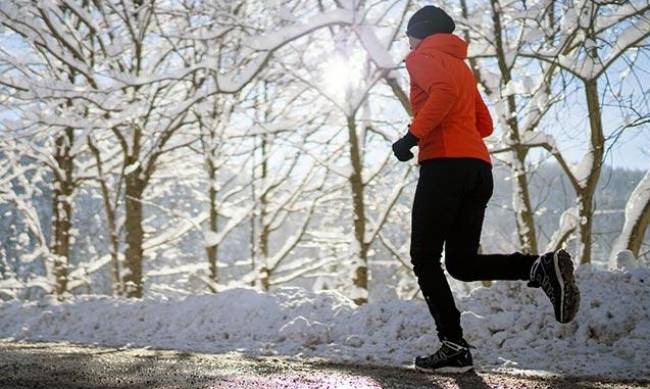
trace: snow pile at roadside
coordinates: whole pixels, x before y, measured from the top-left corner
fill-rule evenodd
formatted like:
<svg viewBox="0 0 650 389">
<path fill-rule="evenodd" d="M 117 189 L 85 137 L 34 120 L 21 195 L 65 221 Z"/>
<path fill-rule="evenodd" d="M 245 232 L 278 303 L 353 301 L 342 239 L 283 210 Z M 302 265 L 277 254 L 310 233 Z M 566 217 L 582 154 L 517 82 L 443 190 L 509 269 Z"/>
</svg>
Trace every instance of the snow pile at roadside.
<svg viewBox="0 0 650 389">
<path fill-rule="evenodd" d="M 247 289 L 233 289 L 214 295 L 193 296 L 181 299 L 151 298 L 135 301 L 96 296 L 77 297 L 65 303 L 48 300 L 36 302 L 8 301 L 0 304 L 0 338 L 65 341 L 114 345 L 146 346 L 205 352 L 241 352 L 257 355 L 287 355 L 297 357 L 321 357 L 332 361 L 400 365 L 409 364 L 414 355 L 433 352 L 438 344 L 431 318 L 423 301 L 393 301 L 356 306 L 348 299 L 335 292 L 312 292 L 298 288 L 285 288 L 273 293 L 262 293 Z M 566 325 L 556 324 L 549 301 L 541 290 L 527 288 L 524 282 L 497 282 L 492 287 L 475 289 L 469 296 L 458 301 L 467 340 L 478 348 L 473 351 L 476 364 L 483 368 L 538 370 L 577 375 L 601 375 L 620 378 L 650 376 L 650 271 L 647 267 L 609 272 L 582 266 L 578 269 L 577 276 L 582 295 L 581 309 L 575 321 Z"/>
</svg>

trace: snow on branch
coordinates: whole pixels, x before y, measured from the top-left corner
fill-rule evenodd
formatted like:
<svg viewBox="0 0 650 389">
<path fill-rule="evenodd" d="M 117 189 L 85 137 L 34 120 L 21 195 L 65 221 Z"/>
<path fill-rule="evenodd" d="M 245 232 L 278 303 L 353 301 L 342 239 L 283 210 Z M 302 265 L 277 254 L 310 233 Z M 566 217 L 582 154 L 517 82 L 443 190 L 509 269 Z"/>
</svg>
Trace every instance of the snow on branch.
<svg viewBox="0 0 650 389">
<path fill-rule="evenodd" d="M 546 248 L 547 251 L 551 251 L 559 249 L 566 242 L 570 235 L 574 232 L 578 225 L 579 217 L 577 208 L 571 207 L 563 212 L 560 218 L 560 222 L 559 229 L 554 232 Z"/>
<path fill-rule="evenodd" d="M 621 232 L 612 248 L 610 258 L 610 263 L 614 263 L 620 251 L 629 249 L 633 239 L 643 240 L 650 215 L 650 167 L 644 176 L 630 195 L 625 208 L 625 221 Z"/>
<path fill-rule="evenodd" d="M 650 6 L 647 0 L 631 0 L 623 4 L 618 4 L 615 6 L 611 7 L 612 13 L 598 17 L 596 21 L 595 28 L 599 33 L 615 25 L 632 17 L 644 14 L 650 10 Z"/>
<path fill-rule="evenodd" d="M 318 29 L 331 25 L 342 24 L 351 24 L 353 21 L 353 15 L 351 11 L 346 9 L 337 9 L 323 13 L 319 13 L 315 15 L 303 22 L 297 22 L 292 25 L 284 27 L 276 31 L 256 37 L 250 38 L 246 41 L 245 45 L 255 50 L 262 51 L 273 51 L 285 44 Z"/>
<path fill-rule="evenodd" d="M 615 16 L 603 15 L 597 5 L 584 3 L 568 9 L 562 18 L 562 25 L 558 43 L 548 48 L 522 51 L 521 56 L 536 58 L 559 65 L 560 67 L 584 80 L 595 80 L 606 70 L 626 51 L 638 45 L 650 36 L 650 5 L 641 8 L 628 6 L 622 13 Z M 622 32 L 611 31 L 607 28 L 615 26 L 623 27 Z M 589 30 L 592 17 L 597 27 L 595 30 Z M 610 47 L 602 42 L 614 42 Z M 609 49 L 604 56 L 602 52 L 605 47 Z"/>
<path fill-rule="evenodd" d="M 619 34 L 611 50 L 608 54 L 596 68 L 599 71 L 591 77 L 593 78 L 597 78 L 599 74 L 606 69 L 616 60 L 620 57 L 623 52 L 641 43 L 650 36 L 650 8 L 644 15 L 640 17 L 638 21 L 633 23 Z"/>
<path fill-rule="evenodd" d="M 369 25 L 357 25 L 355 28 L 356 33 L 371 59 L 379 69 L 386 70 L 396 69 L 397 65 L 384 46 L 373 31 Z"/>
</svg>

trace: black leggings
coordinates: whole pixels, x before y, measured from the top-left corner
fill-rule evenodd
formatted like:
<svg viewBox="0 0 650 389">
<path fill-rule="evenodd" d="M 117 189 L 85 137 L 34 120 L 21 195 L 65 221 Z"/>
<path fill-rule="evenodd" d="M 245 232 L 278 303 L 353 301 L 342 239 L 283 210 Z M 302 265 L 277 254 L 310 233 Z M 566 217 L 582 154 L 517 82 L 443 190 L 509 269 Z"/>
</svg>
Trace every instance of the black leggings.
<svg viewBox="0 0 650 389">
<path fill-rule="evenodd" d="M 456 279 L 463 281 L 496 280 L 528 280 L 530 268 L 537 256 L 517 252 L 509 255 L 498 254 L 484 255 L 478 254 L 479 243 L 486 206 L 493 192 L 493 181 L 491 165 L 479 159 L 469 158 L 437 158 L 420 162 L 420 172 L 415 194 L 412 213 L 410 257 L 419 285 L 435 322 L 439 339 L 460 340 L 463 336 L 460 324 L 460 314 L 455 305 L 451 290 L 443 272 L 440 261 L 444 242 L 445 246 L 445 263 L 448 273 Z"/>
</svg>

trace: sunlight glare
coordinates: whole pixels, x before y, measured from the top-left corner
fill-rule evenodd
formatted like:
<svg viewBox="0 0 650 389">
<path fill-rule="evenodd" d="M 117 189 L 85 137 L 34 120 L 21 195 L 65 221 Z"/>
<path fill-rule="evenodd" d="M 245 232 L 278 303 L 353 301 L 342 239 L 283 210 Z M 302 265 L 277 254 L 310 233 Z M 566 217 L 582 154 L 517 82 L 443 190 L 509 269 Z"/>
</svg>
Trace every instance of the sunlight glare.
<svg viewBox="0 0 650 389">
<path fill-rule="evenodd" d="M 363 53 L 359 51 L 352 51 L 347 57 L 338 52 L 333 55 L 321 65 L 322 83 L 324 89 L 328 95 L 338 102 L 344 102 L 352 95 L 354 90 L 363 84 L 363 69 L 364 63 Z"/>
</svg>

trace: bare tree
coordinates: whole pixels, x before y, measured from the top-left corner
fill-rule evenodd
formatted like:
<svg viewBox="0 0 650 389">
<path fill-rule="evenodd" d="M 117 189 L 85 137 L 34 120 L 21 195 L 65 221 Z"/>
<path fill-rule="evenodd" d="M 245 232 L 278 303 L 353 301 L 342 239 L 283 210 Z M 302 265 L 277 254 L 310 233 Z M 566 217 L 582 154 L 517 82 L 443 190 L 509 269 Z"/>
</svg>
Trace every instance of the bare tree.
<svg viewBox="0 0 650 389">
<path fill-rule="evenodd" d="M 629 50 L 642 44 L 650 35 L 650 4 L 646 1 L 632 3 L 625 6 L 585 2 L 573 7 L 568 7 L 560 22 L 552 24 L 546 34 L 555 36 L 559 43 L 549 48 L 542 45 L 534 52 L 524 51 L 523 55 L 559 66 L 563 72 L 569 73 L 583 84 L 590 131 L 588 147 L 579 164 L 573 167 L 568 164 L 560 151 L 550 142 L 541 142 L 542 146 L 551 152 L 569 178 L 577 197 L 576 204 L 577 224 L 566 226 L 575 228 L 579 236 L 578 257 L 581 263 L 591 262 L 593 210 L 594 206 L 593 202 L 605 154 L 605 133 L 602 121 L 602 104 L 599 89 L 599 81 L 610 67 Z M 612 7 L 617 11 L 611 16 Z"/>
<path fill-rule="evenodd" d="M 22 145 L 31 145 L 33 153 L 26 154 L 48 167 L 52 176 L 52 229 L 49 254 L 52 260 L 55 285 L 54 292 L 60 296 L 68 291 L 68 265 L 70 261 L 73 209 L 73 197 L 80 184 L 75 165 L 75 161 L 81 151 L 77 137 L 79 130 L 66 124 L 65 119 L 85 115 L 86 110 L 69 91 L 94 81 L 83 64 L 83 57 L 89 54 L 84 45 L 79 31 L 83 29 L 83 22 L 75 10 L 66 3 L 56 4 L 34 4 L 23 7 L 20 3 L 11 1 L 0 6 L 0 21 L 26 48 L 21 57 L 16 56 L 7 50 L 2 50 L 0 60 L 6 69 L 0 82 L 7 90 L 14 102 L 14 109 L 23 106 L 22 125 L 36 134 Z M 47 143 L 50 150 L 41 148 Z M 27 110 L 37 110 L 35 114 Z M 42 132 L 40 138 L 36 132 Z"/>
</svg>

